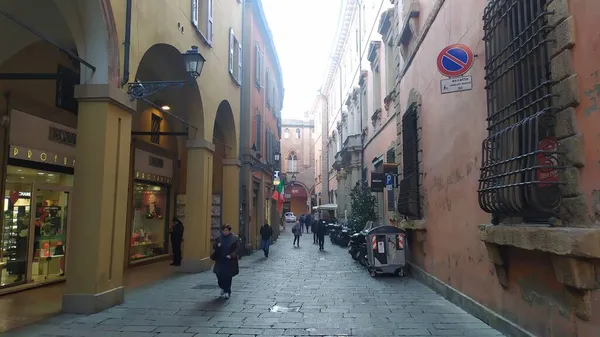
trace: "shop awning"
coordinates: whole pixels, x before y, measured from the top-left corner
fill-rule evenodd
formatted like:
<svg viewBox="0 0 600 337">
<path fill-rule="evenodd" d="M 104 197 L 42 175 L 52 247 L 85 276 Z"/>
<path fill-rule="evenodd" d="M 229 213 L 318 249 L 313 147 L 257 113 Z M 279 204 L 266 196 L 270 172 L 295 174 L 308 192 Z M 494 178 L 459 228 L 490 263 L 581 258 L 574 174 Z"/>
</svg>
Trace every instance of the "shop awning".
<svg viewBox="0 0 600 337">
<path fill-rule="evenodd" d="M 318 210 L 337 210 L 337 204 L 324 204 L 322 205 L 313 207 L 313 209 Z"/>
</svg>

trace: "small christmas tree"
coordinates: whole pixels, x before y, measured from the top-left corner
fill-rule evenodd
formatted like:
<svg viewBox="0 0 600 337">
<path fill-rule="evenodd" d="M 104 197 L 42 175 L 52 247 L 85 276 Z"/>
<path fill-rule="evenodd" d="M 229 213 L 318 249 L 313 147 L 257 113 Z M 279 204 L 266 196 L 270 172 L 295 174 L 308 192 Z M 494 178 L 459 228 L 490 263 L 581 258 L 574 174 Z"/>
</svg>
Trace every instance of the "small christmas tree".
<svg viewBox="0 0 600 337">
<path fill-rule="evenodd" d="M 348 221 L 348 227 L 356 231 L 362 230 L 368 221 L 378 221 L 378 216 L 376 212 L 377 203 L 377 199 L 371 192 L 369 187 L 357 183 L 355 187 L 351 191 L 351 212 Z"/>
</svg>

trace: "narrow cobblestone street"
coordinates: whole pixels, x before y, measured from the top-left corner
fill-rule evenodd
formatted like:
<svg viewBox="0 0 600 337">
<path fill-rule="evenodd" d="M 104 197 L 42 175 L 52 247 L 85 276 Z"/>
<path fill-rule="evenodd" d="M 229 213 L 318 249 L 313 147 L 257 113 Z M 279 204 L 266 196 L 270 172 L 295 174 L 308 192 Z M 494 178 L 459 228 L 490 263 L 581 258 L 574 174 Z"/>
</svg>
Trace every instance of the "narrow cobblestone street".
<svg viewBox="0 0 600 337">
<path fill-rule="evenodd" d="M 345 249 L 326 242 L 326 252 L 319 252 L 312 242 L 312 234 L 303 234 L 299 248 L 292 247 L 292 237 L 288 229 L 271 248 L 271 255 L 266 261 L 260 252 L 241 259 L 241 274 L 234 279 L 232 297 L 228 301 L 218 298 L 219 290 L 212 272 L 177 276 L 128 293 L 123 304 L 100 313 L 88 316 L 61 315 L 23 329 L 2 334 L 7 337 L 65 336 L 78 337 L 155 337 L 318 336 L 368 336 L 373 337 L 396 336 L 501 336 L 503 335 L 444 299 L 425 286 L 410 278 L 384 277 L 372 278 L 350 258 Z"/>
</svg>

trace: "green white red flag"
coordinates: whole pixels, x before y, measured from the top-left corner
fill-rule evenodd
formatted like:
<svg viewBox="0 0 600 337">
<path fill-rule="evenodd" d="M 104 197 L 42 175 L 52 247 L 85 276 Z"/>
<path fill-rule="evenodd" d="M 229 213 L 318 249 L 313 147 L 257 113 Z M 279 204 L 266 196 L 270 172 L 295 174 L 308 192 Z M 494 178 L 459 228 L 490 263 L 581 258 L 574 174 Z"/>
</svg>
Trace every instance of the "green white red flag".
<svg viewBox="0 0 600 337">
<path fill-rule="evenodd" d="M 285 182 L 283 178 L 280 178 L 280 183 L 276 186 L 274 191 L 272 195 L 272 199 L 275 199 L 277 202 L 277 212 L 281 212 L 283 205 L 285 201 L 285 195 L 284 190 Z"/>
</svg>

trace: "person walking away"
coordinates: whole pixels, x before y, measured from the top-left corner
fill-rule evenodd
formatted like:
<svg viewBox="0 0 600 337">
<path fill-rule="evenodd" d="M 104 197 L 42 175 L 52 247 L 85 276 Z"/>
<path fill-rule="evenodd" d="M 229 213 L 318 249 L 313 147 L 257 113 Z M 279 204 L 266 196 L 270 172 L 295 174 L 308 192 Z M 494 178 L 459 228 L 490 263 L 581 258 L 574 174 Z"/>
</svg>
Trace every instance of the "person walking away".
<svg viewBox="0 0 600 337">
<path fill-rule="evenodd" d="M 296 222 L 292 229 L 292 233 L 294 234 L 294 238 L 293 245 L 299 247 L 299 243 L 300 237 L 302 234 L 302 227 L 301 227 L 299 222 Z"/>
<path fill-rule="evenodd" d="M 173 251 L 173 262 L 170 264 L 173 266 L 181 266 L 182 255 L 181 244 L 182 246 L 184 231 L 184 226 L 182 222 L 176 217 L 174 217 L 169 230 L 172 249 Z"/>
<path fill-rule="evenodd" d="M 305 221 L 306 233 L 309 233 L 309 229 L 311 228 L 312 224 L 312 218 L 310 213 L 309 213 L 305 215 Z"/>
<path fill-rule="evenodd" d="M 301 214 L 298 220 L 299 222 L 301 231 L 303 231 L 304 228 L 305 216 L 304 214 Z"/>
<path fill-rule="evenodd" d="M 265 258 L 268 258 L 269 252 L 270 241 L 273 233 L 273 231 L 271 227 L 268 223 L 266 223 L 261 227 L 260 232 L 260 234 L 262 239 L 261 244 L 262 249 L 264 253 Z"/>
<path fill-rule="evenodd" d="M 311 231 L 313 234 L 313 244 L 317 244 L 318 242 L 318 220 L 314 219 L 311 219 Z"/>
<path fill-rule="evenodd" d="M 306 231 L 308 234 L 312 227 L 312 217 L 310 213 L 306 214 L 305 221 Z"/>
<path fill-rule="evenodd" d="M 221 234 L 216 239 L 213 245 L 213 252 L 211 255 L 211 259 L 215 261 L 213 272 L 217 275 L 218 284 L 221 289 L 221 296 L 227 299 L 231 297 L 231 286 L 233 277 L 239 274 L 239 270 L 238 253 L 240 248 L 239 237 L 231 232 L 231 226 L 228 224 L 224 224 L 221 229 Z"/>
<path fill-rule="evenodd" d="M 319 248 L 320 251 L 324 251 L 324 245 L 326 229 L 326 224 L 327 226 L 328 221 L 326 216 L 323 216 L 321 220 L 318 221 L 317 236 L 318 240 Z"/>
</svg>

